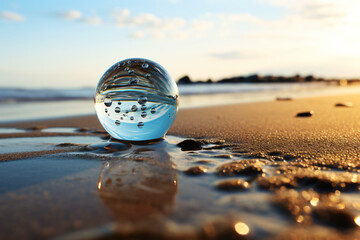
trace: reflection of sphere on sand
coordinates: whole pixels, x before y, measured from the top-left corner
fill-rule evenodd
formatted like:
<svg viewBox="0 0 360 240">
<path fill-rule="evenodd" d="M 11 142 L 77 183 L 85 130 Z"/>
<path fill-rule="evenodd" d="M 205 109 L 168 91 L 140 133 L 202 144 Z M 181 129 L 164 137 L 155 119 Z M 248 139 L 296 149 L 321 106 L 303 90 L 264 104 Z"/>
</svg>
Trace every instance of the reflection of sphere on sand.
<svg viewBox="0 0 360 240">
<path fill-rule="evenodd" d="M 177 191 L 176 174 L 171 162 L 170 157 L 164 148 L 166 142 L 162 142 L 152 145 L 133 146 L 134 150 L 121 158 L 110 162 L 106 162 L 100 172 L 98 180 L 98 188 L 100 196 L 103 202 L 117 221 L 136 222 L 143 220 L 148 220 L 154 217 L 165 214 L 170 210 Z"/>
</svg>

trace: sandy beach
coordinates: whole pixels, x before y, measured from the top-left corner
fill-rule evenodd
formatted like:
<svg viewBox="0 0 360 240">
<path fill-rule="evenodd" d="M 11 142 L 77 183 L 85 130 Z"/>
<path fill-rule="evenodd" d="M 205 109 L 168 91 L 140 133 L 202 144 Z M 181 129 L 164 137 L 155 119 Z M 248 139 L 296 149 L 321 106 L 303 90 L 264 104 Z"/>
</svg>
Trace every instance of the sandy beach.
<svg viewBox="0 0 360 240">
<path fill-rule="evenodd" d="M 0 133 L 3 149 L 12 138 L 14 150 L 0 152 L 0 164 L 9 171 L 1 177 L 4 185 L 0 190 L 0 236 L 4 239 L 118 239 L 341 239 L 353 239 L 360 236 L 360 194 L 359 154 L 360 124 L 360 95 L 344 95 L 242 104 L 180 110 L 174 124 L 169 131 L 167 139 L 149 143 L 106 142 L 110 138 L 102 128 L 96 116 L 86 116 L 0 124 L 0 128 L 33 129 L 14 133 L 10 132 Z M 9 170 L 19 168 L 21 162 L 26 162 L 29 168 L 37 168 L 31 173 L 24 171 L 24 178 Z M 32 150 L 32 144 L 43 138 L 58 138 L 49 148 L 39 143 L 38 150 Z M 63 132 L 59 131 L 46 132 L 39 129 L 73 128 L 74 131 Z M 16 146 L 15 139 L 23 139 L 24 145 L 29 144 L 29 150 L 22 150 L 22 145 Z M 52 168 L 52 162 L 66 161 L 67 167 Z M 297 113 L 313 111 L 310 117 L 297 117 Z M 39 177 L 39 181 L 30 180 L 32 175 Z M 336 106 L 339 102 L 349 106 Z M 41 177 L 48 170 L 48 175 Z"/>
</svg>

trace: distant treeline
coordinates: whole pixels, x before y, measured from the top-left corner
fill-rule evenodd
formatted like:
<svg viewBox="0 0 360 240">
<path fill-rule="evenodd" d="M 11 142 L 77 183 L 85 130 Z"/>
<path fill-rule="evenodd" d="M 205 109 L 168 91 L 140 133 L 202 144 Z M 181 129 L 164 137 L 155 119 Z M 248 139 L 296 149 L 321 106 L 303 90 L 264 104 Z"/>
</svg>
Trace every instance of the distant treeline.
<svg viewBox="0 0 360 240">
<path fill-rule="evenodd" d="M 230 78 L 226 78 L 218 80 L 219 81 L 214 81 L 210 79 L 206 81 L 195 81 L 191 80 L 189 76 L 184 76 L 178 80 L 178 84 L 191 84 L 195 83 L 199 84 L 199 83 L 203 84 L 222 83 L 286 83 L 309 82 L 323 82 L 336 84 L 340 85 L 355 84 L 360 84 L 360 79 L 331 79 L 317 78 L 311 75 L 306 76 L 296 75 L 290 77 L 280 76 L 275 76 L 269 75 L 263 76 L 256 74 L 246 76 L 238 76 Z"/>
</svg>

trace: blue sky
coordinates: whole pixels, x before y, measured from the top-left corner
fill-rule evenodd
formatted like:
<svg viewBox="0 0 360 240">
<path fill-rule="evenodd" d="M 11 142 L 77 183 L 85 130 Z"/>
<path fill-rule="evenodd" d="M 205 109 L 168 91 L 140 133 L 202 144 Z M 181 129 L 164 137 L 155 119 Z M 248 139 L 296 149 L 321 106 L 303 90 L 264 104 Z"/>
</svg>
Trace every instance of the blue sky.
<svg viewBox="0 0 360 240">
<path fill-rule="evenodd" d="M 256 73 L 265 74 L 312 74 L 325 77 L 360 77 L 360 36 L 357 31 L 360 21 L 360 3 L 355 0 L 253 0 L 187 0 L 87 1 L 83 0 L 61 1 L 11 1 L 1 0 L 0 8 L 0 87 L 14 86 L 19 87 L 94 87 L 103 73 L 115 62 L 132 57 L 143 57 L 156 61 L 165 67 L 175 79 L 187 74 L 194 79 L 217 79 L 236 75 Z"/>
</svg>

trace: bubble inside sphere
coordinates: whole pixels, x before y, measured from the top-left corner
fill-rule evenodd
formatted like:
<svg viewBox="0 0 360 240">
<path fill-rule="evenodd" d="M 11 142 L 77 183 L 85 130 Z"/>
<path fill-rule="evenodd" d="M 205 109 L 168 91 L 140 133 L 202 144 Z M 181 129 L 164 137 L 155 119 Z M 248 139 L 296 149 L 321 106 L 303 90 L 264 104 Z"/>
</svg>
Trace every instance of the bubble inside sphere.
<svg viewBox="0 0 360 240">
<path fill-rule="evenodd" d="M 150 140 L 163 137 L 174 122 L 178 110 L 179 98 L 178 88 L 175 82 L 164 68 L 160 65 L 150 60 L 137 58 L 132 58 L 121 61 L 115 64 L 104 73 L 99 82 L 95 94 L 95 106 L 97 115 L 100 122 L 106 131 L 114 138 L 122 140 L 139 141 Z"/>
</svg>

